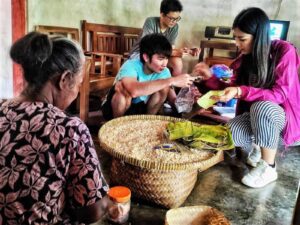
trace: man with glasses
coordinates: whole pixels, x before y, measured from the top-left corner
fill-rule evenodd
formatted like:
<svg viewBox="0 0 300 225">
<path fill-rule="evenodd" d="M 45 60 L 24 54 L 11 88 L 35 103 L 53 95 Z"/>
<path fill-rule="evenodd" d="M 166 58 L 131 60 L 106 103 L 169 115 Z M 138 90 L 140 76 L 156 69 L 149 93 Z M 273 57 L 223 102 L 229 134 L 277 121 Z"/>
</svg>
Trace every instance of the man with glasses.
<svg viewBox="0 0 300 225">
<path fill-rule="evenodd" d="M 189 53 L 194 56 L 199 55 L 199 48 L 187 49 L 188 48 L 179 49 L 175 49 L 175 41 L 178 35 L 178 23 L 181 19 L 180 15 L 183 8 L 179 0 L 162 0 L 160 7 L 160 17 L 148 17 L 145 22 L 142 30 L 137 41 L 133 46 L 130 53 L 130 58 L 133 59 L 139 58 L 140 49 L 139 48 L 139 44 L 142 38 L 148 34 L 156 33 L 160 33 L 166 37 L 172 45 L 173 49 L 172 54 L 168 62 L 168 66 L 173 76 L 177 76 L 182 74 L 183 63 L 181 57 L 183 53 Z M 175 102 L 176 96 L 175 92 L 171 91 L 168 96 L 169 102 L 173 104 Z"/>
<path fill-rule="evenodd" d="M 139 36 L 138 40 L 133 46 L 130 52 L 130 58 L 139 58 L 139 45 L 141 38 L 148 34 L 156 33 L 160 33 L 164 35 L 168 39 L 171 44 L 173 48 L 172 56 L 169 61 L 168 66 L 171 70 L 173 76 L 181 75 L 182 71 L 182 60 L 179 56 L 183 53 L 189 53 L 192 55 L 199 55 L 199 48 L 195 48 L 191 49 L 184 48 L 179 50 L 175 49 L 175 41 L 178 35 L 178 30 L 179 28 L 178 23 L 181 19 L 180 15 L 183 8 L 179 0 L 162 0 L 160 7 L 160 17 L 148 17 L 144 23 L 142 31 Z"/>
</svg>

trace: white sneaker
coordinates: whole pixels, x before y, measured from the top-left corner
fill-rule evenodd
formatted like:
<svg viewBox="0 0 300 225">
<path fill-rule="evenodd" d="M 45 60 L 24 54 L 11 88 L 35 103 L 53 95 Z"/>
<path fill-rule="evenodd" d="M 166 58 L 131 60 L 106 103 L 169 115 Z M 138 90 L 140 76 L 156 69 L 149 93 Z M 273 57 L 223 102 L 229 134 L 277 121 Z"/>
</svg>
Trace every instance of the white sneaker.
<svg viewBox="0 0 300 225">
<path fill-rule="evenodd" d="M 172 109 L 172 106 L 168 103 L 167 102 L 163 104 L 164 107 L 170 109 Z"/>
<path fill-rule="evenodd" d="M 257 167 L 252 169 L 248 174 L 243 177 L 241 182 L 249 187 L 258 188 L 262 187 L 276 180 L 278 176 L 276 170 L 276 168 L 273 168 L 267 164 L 268 163 L 263 160 L 260 160 L 257 165 Z"/>
<path fill-rule="evenodd" d="M 261 160 L 261 150 L 259 146 L 255 144 L 252 144 L 253 147 L 251 152 L 250 152 L 246 162 L 247 164 L 253 167 L 257 167 L 258 162 Z"/>
</svg>

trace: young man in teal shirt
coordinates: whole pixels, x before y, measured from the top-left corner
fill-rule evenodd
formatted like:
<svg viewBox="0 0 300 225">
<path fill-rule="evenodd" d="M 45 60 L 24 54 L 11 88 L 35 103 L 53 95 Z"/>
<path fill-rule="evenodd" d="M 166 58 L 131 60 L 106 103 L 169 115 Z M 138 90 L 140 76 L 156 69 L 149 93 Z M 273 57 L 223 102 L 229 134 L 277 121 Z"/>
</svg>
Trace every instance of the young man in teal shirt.
<svg viewBox="0 0 300 225">
<path fill-rule="evenodd" d="M 166 99 L 171 86 L 182 87 L 187 87 L 192 84 L 195 78 L 187 74 L 183 74 L 176 77 L 171 77 L 170 71 L 167 67 L 168 60 L 172 51 L 172 47 L 169 41 L 162 34 L 150 34 L 143 37 L 140 43 L 140 59 L 129 59 L 124 63 L 116 77 L 114 85 L 108 93 L 106 101 L 103 102 L 102 107 L 103 115 L 105 119 L 110 119 L 130 114 L 157 114 Z"/>
<path fill-rule="evenodd" d="M 139 58 L 140 50 L 139 45 L 142 38 L 147 35 L 155 33 L 160 34 L 166 37 L 172 46 L 172 53 L 167 66 L 171 70 L 172 76 L 177 76 L 182 74 L 183 65 L 182 58 L 182 53 L 188 53 L 193 56 L 197 56 L 201 50 L 198 48 L 193 48 L 191 49 L 187 48 L 175 49 L 175 42 L 178 35 L 179 27 L 178 23 L 181 19 L 180 15 L 183 9 L 182 3 L 178 0 L 162 0 L 160 7 L 160 17 L 149 17 L 146 19 L 141 32 L 136 43 L 133 46 L 130 52 L 130 58 L 133 59 Z M 173 105 L 177 96 L 173 90 L 168 94 L 168 101 Z"/>
</svg>

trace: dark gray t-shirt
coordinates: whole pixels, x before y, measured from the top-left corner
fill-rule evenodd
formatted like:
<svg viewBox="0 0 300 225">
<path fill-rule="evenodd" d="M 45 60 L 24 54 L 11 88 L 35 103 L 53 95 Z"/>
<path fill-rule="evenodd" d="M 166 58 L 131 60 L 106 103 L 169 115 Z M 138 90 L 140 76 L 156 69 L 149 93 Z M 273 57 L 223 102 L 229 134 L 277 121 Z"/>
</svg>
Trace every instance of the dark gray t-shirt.
<svg viewBox="0 0 300 225">
<path fill-rule="evenodd" d="M 162 33 L 160 29 L 160 17 L 148 17 L 145 21 L 143 28 L 137 40 L 133 46 L 130 52 L 130 56 L 132 56 L 134 54 L 139 54 L 140 49 L 139 46 L 141 39 L 146 35 L 156 33 L 160 33 L 164 35 L 169 41 L 172 44 L 170 45 L 174 45 L 175 43 L 175 39 L 177 38 L 178 34 L 178 24 L 171 28 L 168 28 Z"/>
</svg>

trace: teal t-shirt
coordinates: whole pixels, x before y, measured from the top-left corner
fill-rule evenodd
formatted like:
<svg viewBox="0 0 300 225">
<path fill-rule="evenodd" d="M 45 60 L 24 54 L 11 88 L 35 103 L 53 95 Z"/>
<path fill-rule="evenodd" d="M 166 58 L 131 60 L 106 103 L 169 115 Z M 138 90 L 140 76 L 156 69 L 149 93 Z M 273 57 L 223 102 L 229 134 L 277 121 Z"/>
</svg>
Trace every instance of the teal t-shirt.
<svg viewBox="0 0 300 225">
<path fill-rule="evenodd" d="M 117 74 L 115 82 L 120 80 L 125 77 L 129 77 L 136 78 L 138 82 L 144 82 L 157 80 L 162 79 L 166 79 L 171 77 L 171 74 L 168 68 L 166 68 L 160 73 L 145 74 L 143 70 L 143 63 L 138 59 L 128 59 L 122 66 Z M 140 96 L 132 100 L 132 103 L 138 103 L 142 101 L 146 103 L 148 101 L 149 97 L 149 96 L 145 95 L 147 96 Z"/>
</svg>

